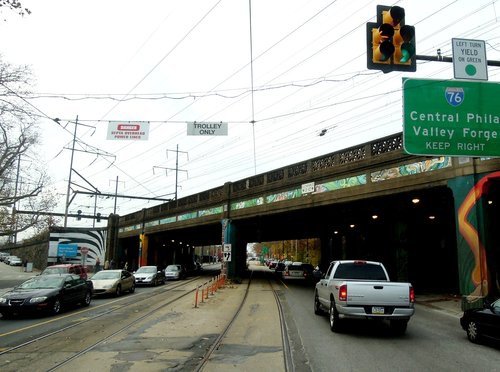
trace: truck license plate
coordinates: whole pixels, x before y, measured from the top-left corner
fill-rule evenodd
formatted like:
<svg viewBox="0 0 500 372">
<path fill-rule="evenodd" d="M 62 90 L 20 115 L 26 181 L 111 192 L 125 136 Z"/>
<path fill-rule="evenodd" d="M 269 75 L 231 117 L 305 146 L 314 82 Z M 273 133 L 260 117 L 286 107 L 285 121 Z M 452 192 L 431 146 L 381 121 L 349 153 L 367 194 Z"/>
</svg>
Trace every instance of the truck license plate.
<svg viewBox="0 0 500 372">
<path fill-rule="evenodd" d="M 384 307 L 372 307 L 372 314 L 384 314 Z"/>
</svg>

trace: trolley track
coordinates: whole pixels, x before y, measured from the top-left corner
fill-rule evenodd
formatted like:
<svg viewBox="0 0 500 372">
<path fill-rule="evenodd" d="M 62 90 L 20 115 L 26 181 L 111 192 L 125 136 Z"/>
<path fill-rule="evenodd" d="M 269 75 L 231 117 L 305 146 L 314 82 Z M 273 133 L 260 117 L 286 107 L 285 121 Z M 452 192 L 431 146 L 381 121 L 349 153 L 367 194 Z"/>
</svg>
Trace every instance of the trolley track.
<svg viewBox="0 0 500 372">
<path fill-rule="evenodd" d="M 242 363 L 252 364 L 254 360 L 267 358 L 271 355 L 279 370 L 294 371 L 283 309 L 277 293 L 275 281 L 267 276 L 261 277 L 252 275 L 246 285 L 236 286 L 236 292 L 231 292 L 231 286 L 222 294 L 225 307 L 224 317 L 213 320 L 218 324 L 211 327 L 205 322 L 210 321 L 207 312 L 218 317 L 221 312 L 217 304 L 223 305 L 217 295 L 203 305 L 201 309 L 196 309 L 186 296 L 193 295 L 197 287 L 195 282 L 201 278 L 152 292 L 132 295 L 135 303 L 118 304 L 109 310 L 79 320 L 65 328 L 36 338 L 25 343 L 0 352 L 0 363 L 3 371 L 17 371 L 31 365 L 35 371 L 78 370 L 92 370 L 91 364 L 99 360 L 93 369 L 128 368 L 133 365 L 135 369 L 164 370 L 172 369 L 189 371 L 218 370 L 221 359 L 228 355 L 227 347 L 247 347 L 253 352 L 241 356 Z M 260 339 L 237 339 L 252 321 L 253 312 L 273 313 L 271 325 L 272 335 L 262 343 Z M 182 316 L 184 323 L 178 325 L 176 316 Z M 186 356 L 186 350 L 190 350 L 191 356 Z M 261 333 L 261 328 L 253 335 Z M 138 353 L 140 358 L 132 357 Z"/>
<path fill-rule="evenodd" d="M 56 362 L 49 368 L 40 370 L 54 371 L 58 369 L 113 337 L 145 319 L 164 307 L 172 304 L 189 295 L 193 294 L 196 289 L 194 282 L 199 282 L 201 278 L 197 277 L 178 284 L 159 288 L 146 293 L 136 293 L 128 297 L 121 297 L 120 300 L 131 298 L 134 303 L 127 301 L 119 303 L 108 310 L 84 317 L 65 327 L 36 337 L 21 344 L 12 346 L 0 352 L 0 362 L 4 371 L 11 370 L 22 370 L 27 364 L 26 358 L 33 357 L 33 354 L 40 353 L 48 354 L 43 345 L 50 344 L 54 345 L 60 340 L 79 340 L 79 345 L 84 344 L 83 348 Z M 86 329 L 96 328 L 96 323 L 100 324 L 98 339 L 87 342 L 81 337 L 77 336 L 87 334 Z M 131 316 L 124 321 L 117 322 L 116 318 L 122 316 L 126 310 Z M 91 314 L 94 308 L 90 307 L 78 312 L 78 316 L 83 313 Z M 10 358 L 8 368 L 4 370 L 5 365 L 1 360 L 6 357 Z M 17 356 L 21 356 L 20 365 L 16 367 Z M 148 307 L 145 312 L 143 307 Z M 0 334 L 0 339 L 4 335 Z M 56 317 L 53 321 L 57 321 Z"/>
<path fill-rule="evenodd" d="M 237 309 L 231 319 L 220 334 L 210 346 L 207 351 L 194 370 L 195 371 L 203 371 L 214 355 L 214 354 L 221 346 L 234 324 L 240 320 L 242 309 L 246 306 L 253 279 L 254 272 L 252 271 L 246 287 L 245 293 Z M 265 275 L 265 279 L 273 295 L 279 314 L 279 318 L 283 357 L 284 371 L 294 371 L 293 361 L 291 357 L 291 348 L 285 321 L 284 316 L 284 312 L 274 285 L 275 280 L 274 278 L 270 278 L 269 275 Z M 246 322 L 249 320 L 243 317 L 241 321 Z"/>
</svg>

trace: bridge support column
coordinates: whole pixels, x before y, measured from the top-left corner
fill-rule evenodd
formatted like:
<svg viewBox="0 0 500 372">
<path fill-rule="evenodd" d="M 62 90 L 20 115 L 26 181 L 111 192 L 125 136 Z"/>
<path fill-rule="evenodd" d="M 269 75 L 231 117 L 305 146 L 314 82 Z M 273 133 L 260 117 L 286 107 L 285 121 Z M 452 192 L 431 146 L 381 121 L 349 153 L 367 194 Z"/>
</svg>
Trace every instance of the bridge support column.
<svg viewBox="0 0 500 372">
<path fill-rule="evenodd" d="M 236 260 L 235 261 L 236 243 L 236 228 L 230 219 L 222 219 L 222 232 L 223 244 L 231 244 L 231 257 L 230 261 L 225 261 L 224 265 L 227 277 L 231 278 L 235 276 Z"/>
<path fill-rule="evenodd" d="M 498 182 L 500 178 L 500 171 L 487 174 L 476 174 L 459 177 L 451 180 L 447 183 L 453 192 L 456 213 L 458 262 L 459 270 L 459 281 L 460 291 L 463 296 L 462 308 L 476 307 L 475 302 L 481 300 L 485 297 L 494 293 L 498 294 L 497 281 L 498 275 L 493 258 L 500 253 L 500 249 L 488 243 L 494 241 L 487 235 L 499 234 L 493 230 L 499 227 L 490 226 L 487 230 L 488 190 L 494 181 Z"/>
</svg>

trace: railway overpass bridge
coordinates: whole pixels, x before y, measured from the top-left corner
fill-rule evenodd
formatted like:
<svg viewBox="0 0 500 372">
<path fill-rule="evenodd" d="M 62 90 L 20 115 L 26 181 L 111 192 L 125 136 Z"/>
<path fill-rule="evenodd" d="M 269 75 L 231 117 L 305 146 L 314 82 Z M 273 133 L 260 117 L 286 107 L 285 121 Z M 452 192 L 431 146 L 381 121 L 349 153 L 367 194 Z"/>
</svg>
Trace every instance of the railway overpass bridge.
<svg viewBox="0 0 500 372">
<path fill-rule="evenodd" d="M 418 291 L 439 291 L 457 293 L 474 298 L 496 293 L 500 266 L 500 233 L 499 229 L 500 199 L 500 158 L 434 157 L 408 155 L 402 149 L 402 133 L 391 136 L 225 184 L 202 192 L 123 216 L 111 215 L 109 221 L 108 256 L 117 262 L 128 261 L 130 266 L 192 261 L 194 246 L 231 244 L 231 261 L 227 263 L 228 276 L 244 276 L 247 243 L 313 238 L 320 242 L 320 266 L 334 259 L 351 258 L 382 260 L 389 269 L 392 279 L 412 282 Z"/>
</svg>

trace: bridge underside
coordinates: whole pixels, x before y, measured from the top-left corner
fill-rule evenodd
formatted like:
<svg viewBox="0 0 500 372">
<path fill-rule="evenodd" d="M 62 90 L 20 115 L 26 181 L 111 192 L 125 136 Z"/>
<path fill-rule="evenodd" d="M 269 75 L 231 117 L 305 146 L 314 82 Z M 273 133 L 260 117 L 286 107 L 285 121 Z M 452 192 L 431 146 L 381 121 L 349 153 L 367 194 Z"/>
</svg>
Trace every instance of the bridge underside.
<svg viewBox="0 0 500 372">
<path fill-rule="evenodd" d="M 367 259 L 380 260 L 386 265 L 393 280 L 410 281 L 419 292 L 430 291 L 458 293 L 458 275 L 455 210 L 452 192 L 448 187 L 440 186 L 352 202 L 341 203 L 239 219 L 231 219 L 231 225 L 234 230 L 236 245 L 233 249 L 233 260 L 228 264 L 235 276 L 245 276 L 247 243 L 316 238 L 321 240 L 320 266 L 325 267 L 332 259 Z M 222 240 L 222 223 L 214 223 L 181 229 L 157 232 L 149 235 L 148 264 L 168 264 L 174 261 L 184 263 L 192 262 L 194 246 L 220 245 Z M 138 242 L 136 237 L 119 239 L 123 258 L 133 264 L 138 254 Z M 498 184 L 493 193 L 498 200 Z M 498 211 L 494 217 L 498 222 Z"/>
</svg>

